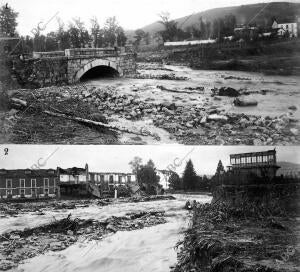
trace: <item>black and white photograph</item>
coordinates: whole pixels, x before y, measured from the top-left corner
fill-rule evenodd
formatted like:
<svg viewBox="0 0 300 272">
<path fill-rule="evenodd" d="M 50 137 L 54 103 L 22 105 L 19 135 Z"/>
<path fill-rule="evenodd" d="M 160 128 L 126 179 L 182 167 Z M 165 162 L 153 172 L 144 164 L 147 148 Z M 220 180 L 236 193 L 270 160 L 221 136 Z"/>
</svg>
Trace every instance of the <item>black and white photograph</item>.
<svg viewBox="0 0 300 272">
<path fill-rule="evenodd" d="M 12 146 L 8 149 L 0 175 L 0 223 L 0 270 L 8 271 L 149 271 L 299 271 L 299 217 L 295 217 L 299 208 L 300 160 L 300 147 L 196 146 L 183 146 L 175 148 L 171 146 L 51 146 Z"/>
<path fill-rule="evenodd" d="M 299 145 L 300 60 L 299 56 L 300 2 L 264 2 L 256 0 L 240 1 L 219 0 L 207 2 L 192 0 L 183 1 L 159 0 L 126 0 L 104 1 L 88 0 L 84 2 L 65 0 L 61 1 L 11 0 L 0 8 L 1 99 L 0 110 L 2 126 L 0 143 L 9 144 L 139 144 L 234 145 Z"/>
<path fill-rule="evenodd" d="M 0 271 L 19 272 L 289 272 L 300 272 L 300 0 L 279 1 L 265 0 L 185 0 L 97 0 L 2 0 L 0 4 Z"/>
</svg>

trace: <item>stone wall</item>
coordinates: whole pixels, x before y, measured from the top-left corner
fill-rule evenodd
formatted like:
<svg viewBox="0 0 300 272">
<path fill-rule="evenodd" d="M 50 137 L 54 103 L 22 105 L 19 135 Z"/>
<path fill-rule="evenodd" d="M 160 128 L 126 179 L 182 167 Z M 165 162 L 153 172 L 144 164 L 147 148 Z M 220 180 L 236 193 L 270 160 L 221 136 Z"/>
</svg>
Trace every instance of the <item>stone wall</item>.
<svg viewBox="0 0 300 272">
<path fill-rule="evenodd" d="M 24 61 L 25 62 L 19 61 L 16 66 L 16 73 L 19 80 L 24 85 L 28 84 L 39 87 L 67 84 L 68 83 L 67 72 L 68 63 L 67 58 L 63 57 L 58 57 L 56 58 L 45 58 L 36 60 L 32 59 Z"/>
</svg>

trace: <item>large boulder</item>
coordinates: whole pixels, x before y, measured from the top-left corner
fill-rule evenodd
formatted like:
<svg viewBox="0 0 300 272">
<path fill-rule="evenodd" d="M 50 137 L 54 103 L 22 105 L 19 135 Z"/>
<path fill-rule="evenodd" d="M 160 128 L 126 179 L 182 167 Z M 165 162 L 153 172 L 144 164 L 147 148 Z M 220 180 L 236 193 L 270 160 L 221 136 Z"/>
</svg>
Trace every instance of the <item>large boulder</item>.
<svg viewBox="0 0 300 272">
<path fill-rule="evenodd" d="M 243 107 L 248 106 L 257 106 L 258 102 L 255 99 L 246 97 L 241 97 L 243 98 L 239 97 L 241 98 L 235 98 L 233 102 L 235 106 Z"/>
<path fill-rule="evenodd" d="M 222 87 L 218 90 L 217 95 L 221 96 L 236 97 L 240 95 L 240 92 L 237 90 L 233 88 L 229 87 Z"/>
</svg>

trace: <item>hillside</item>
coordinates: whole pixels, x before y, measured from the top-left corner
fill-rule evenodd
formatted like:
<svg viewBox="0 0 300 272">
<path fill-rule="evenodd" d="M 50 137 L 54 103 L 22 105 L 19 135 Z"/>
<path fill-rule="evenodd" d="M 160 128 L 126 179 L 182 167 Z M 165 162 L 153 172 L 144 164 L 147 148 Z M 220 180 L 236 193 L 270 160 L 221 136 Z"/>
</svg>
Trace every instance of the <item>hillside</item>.
<svg viewBox="0 0 300 272">
<path fill-rule="evenodd" d="M 231 14 L 235 16 L 237 20 L 237 24 L 246 24 L 253 18 L 257 15 L 257 17 L 253 20 L 258 24 L 262 25 L 270 23 L 273 16 L 279 21 L 286 21 L 293 20 L 297 14 L 300 16 L 300 3 L 280 2 L 272 2 L 268 4 L 263 3 L 247 5 L 235 6 L 219 8 L 212 9 L 186 16 L 175 20 L 180 28 L 185 29 L 190 26 L 197 25 L 201 16 L 204 21 L 212 21 L 215 19 L 223 17 L 227 15 Z M 141 28 L 147 32 L 154 33 L 163 30 L 163 25 L 158 22 L 156 22 Z"/>
<path fill-rule="evenodd" d="M 288 162 L 280 162 L 276 163 L 281 167 L 277 172 L 277 174 L 279 177 L 282 173 L 283 175 L 287 174 L 291 173 L 291 172 L 298 175 L 300 174 L 300 164 Z"/>
</svg>

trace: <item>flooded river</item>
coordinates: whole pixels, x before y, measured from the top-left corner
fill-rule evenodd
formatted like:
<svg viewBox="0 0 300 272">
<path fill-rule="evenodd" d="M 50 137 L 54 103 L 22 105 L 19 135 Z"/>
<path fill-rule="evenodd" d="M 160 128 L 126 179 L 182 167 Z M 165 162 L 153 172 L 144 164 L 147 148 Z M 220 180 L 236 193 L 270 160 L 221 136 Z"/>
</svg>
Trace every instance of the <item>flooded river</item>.
<svg viewBox="0 0 300 272">
<path fill-rule="evenodd" d="M 133 88 L 137 95 L 147 100 L 153 100 L 157 103 L 176 100 L 177 105 L 189 103 L 194 104 L 205 101 L 216 105 L 227 112 L 242 113 L 255 115 L 275 117 L 287 113 L 289 107 L 300 103 L 300 93 L 299 89 L 300 83 L 300 78 L 296 76 L 265 75 L 261 73 L 236 71 L 226 71 L 194 70 L 185 66 L 178 66 L 166 65 L 160 66 L 161 70 L 155 65 L 146 64 L 144 69 L 142 64 L 138 71 L 142 74 L 160 75 L 172 73 L 178 77 L 187 77 L 189 80 L 172 80 L 150 79 L 129 79 L 123 78 L 115 79 L 91 79 L 85 83 L 98 87 L 107 85 L 117 87 L 120 93 L 132 94 Z M 214 100 L 211 96 L 211 89 L 215 87 L 219 88 L 224 86 L 249 91 L 251 97 L 258 101 L 258 106 L 242 107 L 235 107 L 232 102 L 232 98 L 225 98 L 219 101 Z M 180 93 L 180 90 L 187 88 L 194 88 L 196 87 L 204 87 L 204 93 L 200 94 L 194 93 L 195 94 Z M 158 84 L 171 89 L 178 90 L 178 94 L 170 93 L 157 88 Z M 300 119 L 300 110 L 298 108 L 293 114 L 298 119 Z M 262 90 L 266 90 L 266 94 L 256 93 Z"/>
<path fill-rule="evenodd" d="M 120 271 L 136 272 L 145 271 L 169 271 L 169 267 L 175 264 L 176 260 L 176 252 L 174 248 L 176 244 L 183 236 L 183 231 L 188 226 L 189 220 L 189 212 L 183 209 L 185 203 L 188 199 L 192 200 L 195 199 L 203 204 L 211 201 L 211 197 L 206 195 L 175 195 L 176 200 L 168 200 L 137 203 L 118 203 L 102 207 L 96 205 L 92 205 L 72 210 L 44 211 L 45 215 L 40 216 L 33 213 L 24 214 L 16 217 L 1 219 L 1 233 L 10 230 L 36 226 L 50 221 L 54 218 L 64 218 L 69 212 L 75 217 L 86 219 L 90 218 L 102 220 L 111 216 L 122 216 L 129 212 L 157 210 L 164 210 L 166 214 L 167 223 L 146 228 L 139 230 L 117 232 L 106 237 L 100 241 L 79 241 L 63 251 L 50 252 L 27 260 L 16 269 L 10 271 L 28 271 L 32 272 L 45 271 L 45 272 L 60 271 L 68 272 L 75 271 L 111 271 L 109 272 Z"/>
</svg>

